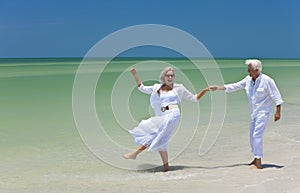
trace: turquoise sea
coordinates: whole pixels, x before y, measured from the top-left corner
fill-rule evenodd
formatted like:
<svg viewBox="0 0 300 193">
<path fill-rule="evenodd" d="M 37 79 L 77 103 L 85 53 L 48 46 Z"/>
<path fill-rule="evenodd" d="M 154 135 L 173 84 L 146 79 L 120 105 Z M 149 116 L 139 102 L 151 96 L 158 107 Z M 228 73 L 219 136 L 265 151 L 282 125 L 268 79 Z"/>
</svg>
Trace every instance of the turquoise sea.
<svg viewBox="0 0 300 193">
<path fill-rule="evenodd" d="M 253 172 L 249 173 L 246 163 L 251 160 L 248 138 L 248 124 L 249 112 L 245 91 L 240 91 L 226 95 L 224 116 L 219 119 L 223 127 L 211 133 L 206 133 L 212 110 L 212 96 L 219 93 L 207 93 L 196 105 L 184 103 L 182 107 L 187 112 L 182 121 L 190 124 L 190 130 L 179 129 L 175 135 L 173 143 L 170 143 L 171 171 L 167 173 L 159 173 L 160 159 L 156 152 L 144 152 L 137 161 L 121 160 L 121 154 L 137 147 L 126 131 L 142 120 L 150 116 L 152 112 L 149 106 L 149 96 L 141 93 L 135 87 L 135 83 L 130 74 L 129 69 L 134 66 L 145 84 L 157 82 L 160 72 L 164 66 L 171 65 L 175 67 L 177 81 L 186 85 L 189 90 L 196 92 L 208 86 L 207 75 L 219 85 L 219 75 L 227 83 L 238 81 L 247 75 L 247 67 L 244 63 L 244 59 L 215 59 L 218 69 L 207 66 L 199 71 L 189 60 L 182 58 L 121 58 L 113 60 L 105 66 L 103 61 L 96 59 L 88 64 L 88 71 L 77 71 L 82 61 L 82 58 L 27 58 L 25 59 L 0 59 L 0 192 L 73 192 L 134 192 L 136 188 L 145 192 L 179 192 L 187 186 L 195 184 L 213 191 L 217 182 L 225 181 L 217 186 L 226 188 L 224 192 L 254 192 L 262 188 L 268 192 L 275 186 L 269 182 L 289 182 L 289 186 L 281 186 L 281 192 L 300 188 L 297 183 L 300 157 L 299 152 L 300 133 L 299 129 L 300 103 L 299 99 L 300 89 L 300 60 L 290 59 L 263 59 L 263 72 L 275 80 L 285 102 L 282 108 L 282 119 L 277 123 L 271 121 L 264 137 L 266 168 L 252 183 L 240 179 L 246 174 L 248 179 L 254 176 Z M 82 100 L 83 105 L 93 103 L 98 123 L 106 132 L 99 134 L 93 125 L 77 126 L 77 119 L 88 120 L 92 117 L 74 106 L 72 99 L 87 90 L 80 88 L 74 93 L 77 88 L 74 83 L 79 73 L 88 78 L 98 73 L 102 69 L 98 79 L 91 93 L 95 100 Z M 199 156 L 199 147 L 203 139 L 207 134 L 214 138 L 211 149 L 203 155 Z M 239 172 L 236 177 L 230 177 L 231 181 L 238 180 L 230 184 L 225 180 L 232 172 Z M 272 179 L 264 184 L 258 180 L 265 178 Z M 169 185 L 173 187 L 169 189 L 164 188 Z M 215 69 L 222 74 L 214 73 Z M 153 184 L 158 184 L 153 190 Z M 204 65 L 205 61 L 199 63 Z"/>
</svg>

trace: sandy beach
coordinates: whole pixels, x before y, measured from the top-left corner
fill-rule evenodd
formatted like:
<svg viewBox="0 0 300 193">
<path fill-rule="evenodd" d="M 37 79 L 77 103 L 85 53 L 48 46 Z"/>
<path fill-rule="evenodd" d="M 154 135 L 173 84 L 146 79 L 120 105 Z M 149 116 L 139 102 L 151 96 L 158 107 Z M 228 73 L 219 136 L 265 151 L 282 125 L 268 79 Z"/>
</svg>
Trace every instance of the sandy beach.
<svg viewBox="0 0 300 193">
<path fill-rule="evenodd" d="M 298 97 L 300 88 L 298 75 L 300 68 L 299 60 L 276 61 L 276 60 L 264 61 L 266 67 L 263 71 L 274 78 L 285 102 L 282 107 L 282 119 L 278 122 L 270 121 L 264 136 L 264 147 L 263 170 L 251 170 L 247 164 L 252 160 L 249 143 L 249 111 L 246 97 L 244 91 L 227 95 L 227 107 L 224 123 L 216 142 L 208 153 L 201 156 L 198 154 L 208 116 L 205 112 L 208 107 L 210 93 L 199 103 L 202 110 L 200 123 L 192 140 L 183 151 L 170 162 L 170 171 L 165 173 L 161 172 L 161 162 L 158 155 L 154 152 L 144 152 L 135 160 L 123 160 L 119 151 L 115 149 L 108 149 L 112 159 L 140 168 L 144 167 L 142 163 L 150 164 L 151 169 L 143 170 L 128 170 L 113 166 L 103 161 L 87 148 L 76 127 L 72 111 L 72 87 L 76 70 L 80 61 L 59 61 L 59 64 L 33 65 L 27 67 L 22 64 L 11 67 L 2 61 L 0 68 L 1 104 L 0 153 L 0 192 L 5 193 L 61 193 L 117 193 L 121 192 L 156 193 L 180 193 L 184 192 L 227 193 L 300 193 L 300 136 L 299 127 L 300 103 Z M 225 82 L 236 80 L 245 74 L 244 66 L 236 67 L 244 60 L 236 60 L 232 61 L 220 60 L 221 69 Z M 114 138 L 131 147 L 135 147 L 132 139 L 128 136 L 122 136 L 111 131 Z M 171 157 L 182 144 L 170 143 L 169 153 Z M 100 115 L 104 103 L 108 102 L 104 100 L 98 100 Z M 135 117 L 143 116 L 142 109 Z M 234 63 L 234 66 L 226 67 L 226 63 Z M 153 157 L 154 161 L 147 162 L 148 157 Z M 114 123 L 107 122 L 106 125 L 113 127 Z M 113 78 L 115 74 L 111 73 L 108 78 Z M 106 120 L 111 115 L 103 115 Z M 200 89 L 204 85 L 200 85 L 195 89 Z"/>
</svg>

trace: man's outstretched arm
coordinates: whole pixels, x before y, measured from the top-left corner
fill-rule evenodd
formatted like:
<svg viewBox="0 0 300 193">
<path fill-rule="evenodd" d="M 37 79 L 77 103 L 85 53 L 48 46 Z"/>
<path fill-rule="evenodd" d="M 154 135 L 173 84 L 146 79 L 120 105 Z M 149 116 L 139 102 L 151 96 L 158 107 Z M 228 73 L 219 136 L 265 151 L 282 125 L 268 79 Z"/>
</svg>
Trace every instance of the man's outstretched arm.
<svg viewBox="0 0 300 193">
<path fill-rule="evenodd" d="M 215 85 L 207 87 L 210 88 L 208 89 L 214 91 L 217 90 L 226 90 L 225 86 L 220 86 Z"/>
</svg>

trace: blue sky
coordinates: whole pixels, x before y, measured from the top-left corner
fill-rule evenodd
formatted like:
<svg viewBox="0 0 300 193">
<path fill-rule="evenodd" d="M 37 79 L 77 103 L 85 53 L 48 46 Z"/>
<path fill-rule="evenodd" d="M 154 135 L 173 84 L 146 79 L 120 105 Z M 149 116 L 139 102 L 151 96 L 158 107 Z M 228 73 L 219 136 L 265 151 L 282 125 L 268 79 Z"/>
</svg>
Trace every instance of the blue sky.
<svg viewBox="0 0 300 193">
<path fill-rule="evenodd" d="M 253 0 L 249 1 L 237 0 L 198 0 L 188 1 L 160 0 L 134 0 L 130 1 L 114 0 L 105 1 L 87 0 L 83 1 L 31 0 L 1 0 L 0 5 L 0 57 L 83 57 L 94 44 L 109 34 L 126 27 L 142 24 L 161 24 L 176 27 L 189 33 L 195 37 L 205 45 L 214 57 L 229 57 L 248 58 L 252 57 L 263 58 L 300 58 L 300 14 L 299 10 L 300 1 L 294 0 L 279 1 Z M 172 53 L 164 52 L 149 48 L 129 52 L 127 56 L 172 56 Z"/>
</svg>

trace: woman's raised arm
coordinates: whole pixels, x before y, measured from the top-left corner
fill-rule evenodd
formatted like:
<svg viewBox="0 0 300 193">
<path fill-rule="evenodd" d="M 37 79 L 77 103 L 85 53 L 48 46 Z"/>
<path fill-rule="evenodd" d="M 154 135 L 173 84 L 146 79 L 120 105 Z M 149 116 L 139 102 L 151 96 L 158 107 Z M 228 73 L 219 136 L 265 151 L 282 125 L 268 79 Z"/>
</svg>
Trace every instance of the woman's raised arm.
<svg viewBox="0 0 300 193">
<path fill-rule="evenodd" d="M 135 80 L 138 87 L 140 87 L 141 83 L 141 81 L 138 76 L 136 71 L 133 67 L 130 71 L 132 74 Z"/>
</svg>

